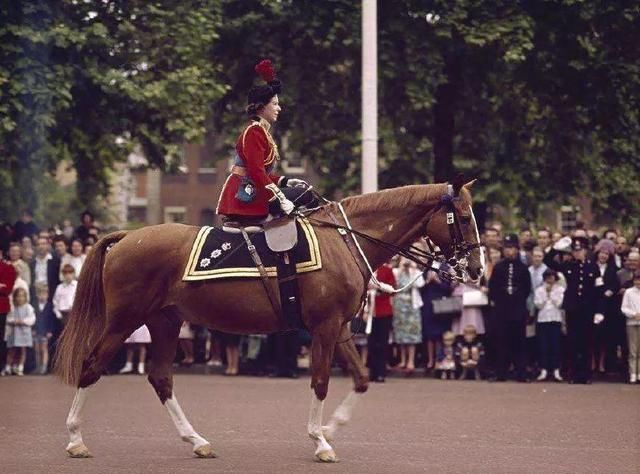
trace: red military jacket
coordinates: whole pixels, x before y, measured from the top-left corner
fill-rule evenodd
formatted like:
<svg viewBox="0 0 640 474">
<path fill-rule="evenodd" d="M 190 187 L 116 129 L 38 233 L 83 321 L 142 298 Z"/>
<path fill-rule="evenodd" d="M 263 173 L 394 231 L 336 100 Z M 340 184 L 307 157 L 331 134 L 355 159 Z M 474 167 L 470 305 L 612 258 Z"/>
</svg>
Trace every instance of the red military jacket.
<svg viewBox="0 0 640 474">
<path fill-rule="evenodd" d="M 392 296 L 379 290 L 377 293 L 375 300 L 375 317 L 380 318 L 393 316 L 393 310 L 391 302 Z M 385 263 L 375 271 L 376 276 L 379 281 L 390 285 L 395 288 L 396 281 L 393 270 L 389 264 Z"/>
<path fill-rule="evenodd" d="M 270 125 L 265 119 L 258 121 L 252 121 L 245 129 L 236 142 L 236 150 L 237 154 L 234 165 L 234 170 L 228 177 L 223 187 L 219 200 L 216 212 L 223 215 L 268 216 L 268 202 L 274 198 L 273 192 L 265 187 L 272 183 L 280 185 L 283 177 L 271 173 L 275 163 L 279 158 L 277 146 L 269 132 Z M 244 200 L 239 197 L 239 193 L 244 196 Z"/>
<path fill-rule="evenodd" d="M 15 268 L 12 265 L 5 262 L 0 259 L 0 314 L 7 314 L 10 310 L 10 299 L 11 295 L 17 275 Z"/>
</svg>

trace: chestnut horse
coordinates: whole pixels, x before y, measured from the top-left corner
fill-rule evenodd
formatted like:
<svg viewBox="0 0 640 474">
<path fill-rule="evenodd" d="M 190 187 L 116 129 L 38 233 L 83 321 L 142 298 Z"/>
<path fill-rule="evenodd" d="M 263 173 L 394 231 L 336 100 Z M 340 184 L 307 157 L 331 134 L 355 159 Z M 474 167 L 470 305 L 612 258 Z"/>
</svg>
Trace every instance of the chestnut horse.
<svg viewBox="0 0 640 474">
<path fill-rule="evenodd" d="M 71 313 L 59 343 L 55 370 L 63 381 L 78 388 L 66 422 L 71 438 L 66 450 L 72 458 L 91 456 L 81 436 L 80 419 L 88 388 L 97 382 L 109 362 L 134 330 L 144 324 L 150 329 L 152 348 L 148 379 L 176 426 L 182 440 L 192 444 L 195 456 L 214 457 L 211 444 L 193 429 L 182 410 L 173 392 L 172 365 L 175 355 L 182 320 L 222 331 L 240 334 L 271 333 L 282 329 L 280 318 L 275 314 L 260 280 L 254 279 L 183 282 L 182 275 L 199 228 L 180 224 L 164 224 L 127 232 L 123 231 L 111 233 L 96 243 L 85 262 Z M 389 251 L 359 238 L 364 256 L 352 253 L 335 228 L 315 225 L 324 267 L 317 271 L 301 274 L 299 280 L 304 321 L 312 336 L 311 359 L 312 400 L 307 432 L 316 445 L 315 456 L 319 461 L 336 462 L 336 454 L 328 442 L 339 425 L 345 423 L 356 400 L 367 390 L 368 378 L 349 334 L 348 323 L 358 311 L 370 276 L 363 276 L 359 268 L 365 258 L 374 270 L 390 258 Z M 453 185 L 442 184 L 409 186 L 343 199 L 341 203 L 353 229 L 398 246 L 407 246 L 426 234 L 442 249 L 449 248 L 452 238 L 447 226 L 445 209 L 439 204 L 443 195 L 455 193 L 458 198 L 453 200 L 462 235 L 466 243 L 478 243 L 478 233 L 471 207 L 470 183 Z M 334 350 L 345 359 L 354 379 L 354 389 L 340 405 L 326 426 L 322 426 L 322 409 L 327 392 Z M 472 279 L 478 279 L 483 270 L 483 257 L 476 245 L 466 261 L 466 273 Z M 329 210 L 342 221 L 336 202 L 316 210 L 312 218 L 330 222 Z M 276 282 L 272 280 L 273 289 L 277 293 Z"/>
</svg>

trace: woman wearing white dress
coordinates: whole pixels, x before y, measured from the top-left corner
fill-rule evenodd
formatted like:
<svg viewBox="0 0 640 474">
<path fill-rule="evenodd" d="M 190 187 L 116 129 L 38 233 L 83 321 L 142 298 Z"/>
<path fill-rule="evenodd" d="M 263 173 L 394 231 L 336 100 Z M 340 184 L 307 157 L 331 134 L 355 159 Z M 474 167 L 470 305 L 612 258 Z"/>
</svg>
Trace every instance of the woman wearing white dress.
<svg viewBox="0 0 640 474">
<path fill-rule="evenodd" d="M 139 356 L 138 360 L 137 373 L 141 375 L 145 373 L 146 349 L 146 344 L 151 343 L 151 337 L 148 329 L 146 325 L 143 325 L 131 334 L 125 341 L 127 349 L 127 357 L 125 365 L 119 372 L 121 374 L 133 373 L 133 361 L 135 348 L 139 350 Z"/>
</svg>

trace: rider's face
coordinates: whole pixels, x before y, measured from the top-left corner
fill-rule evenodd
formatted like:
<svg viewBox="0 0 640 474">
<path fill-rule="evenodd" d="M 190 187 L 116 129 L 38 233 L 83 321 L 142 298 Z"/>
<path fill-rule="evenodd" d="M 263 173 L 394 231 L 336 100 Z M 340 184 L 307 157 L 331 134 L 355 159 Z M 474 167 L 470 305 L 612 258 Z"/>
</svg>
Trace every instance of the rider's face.
<svg viewBox="0 0 640 474">
<path fill-rule="evenodd" d="M 279 104 L 279 100 L 277 95 L 275 95 L 268 104 L 265 105 L 259 113 L 260 116 L 272 124 L 276 122 L 278 118 L 281 108 Z"/>
</svg>

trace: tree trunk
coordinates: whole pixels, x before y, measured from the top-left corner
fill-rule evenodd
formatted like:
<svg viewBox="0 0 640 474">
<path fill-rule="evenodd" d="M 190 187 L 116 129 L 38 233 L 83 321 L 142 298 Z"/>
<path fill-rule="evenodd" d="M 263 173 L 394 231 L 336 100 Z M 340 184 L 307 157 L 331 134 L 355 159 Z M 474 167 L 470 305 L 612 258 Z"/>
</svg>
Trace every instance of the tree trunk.
<svg viewBox="0 0 640 474">
<path fill-rule="evenodd" d="M 435 182 L 444 182 L 452 179 L 454 174 L 453 159 L 453 142 L 455 134 L 455 115 L 460 84 L 460 67 L 458 59 L 452 55 L 448 55 L 445 59 L 445 70 L 447 81 L 439 85 L 436 91 L 436 103 L 434 107 L 434 130 L 433 134 L 434 152 L 434 167 L 433 172 Z"/>
</svg>

